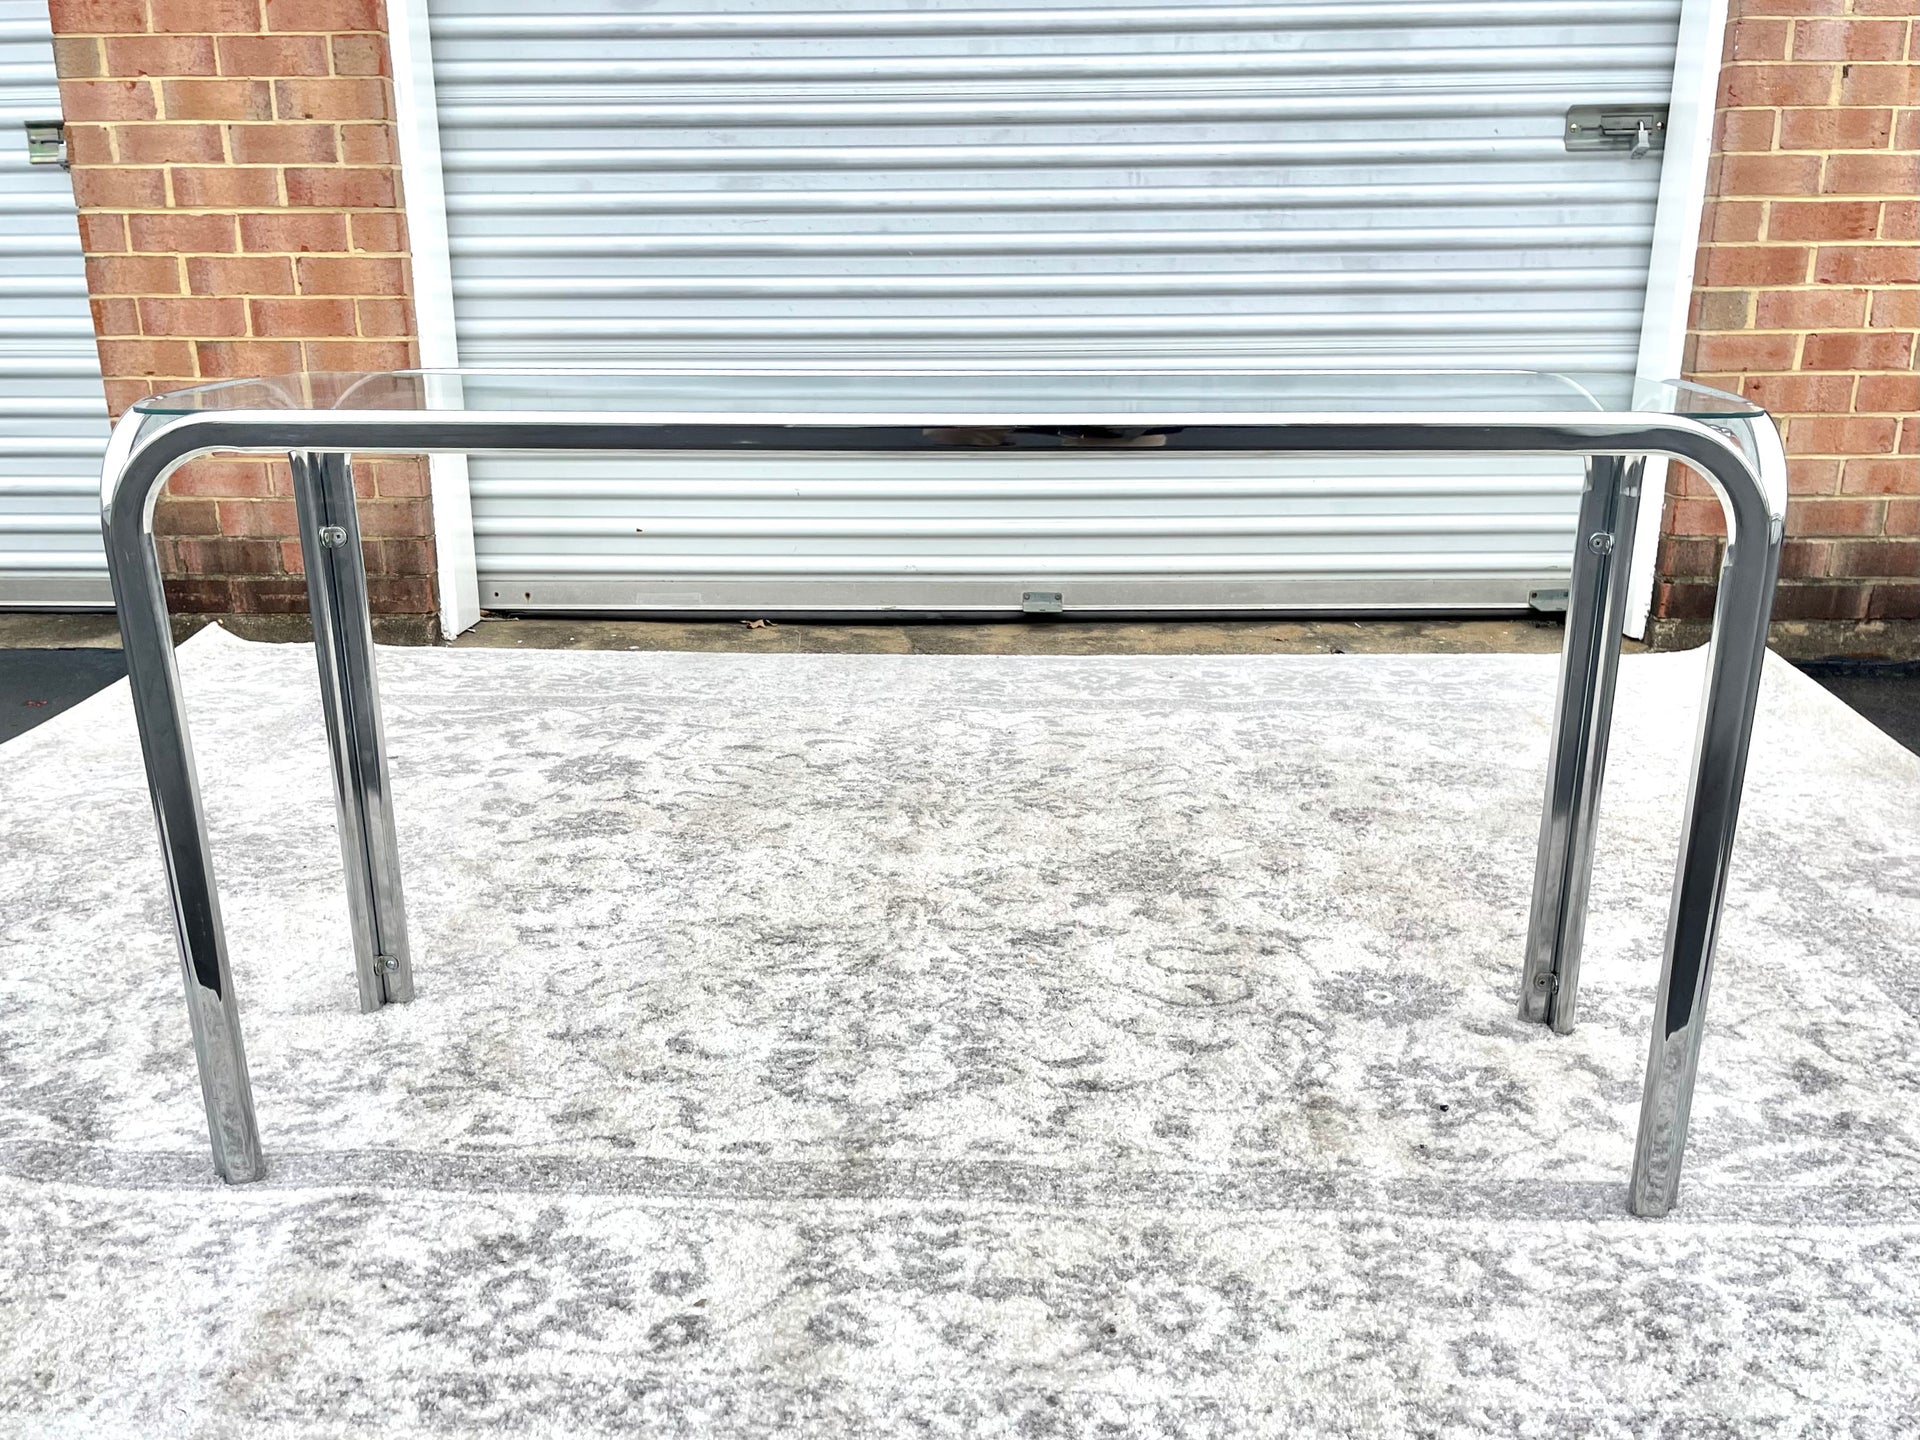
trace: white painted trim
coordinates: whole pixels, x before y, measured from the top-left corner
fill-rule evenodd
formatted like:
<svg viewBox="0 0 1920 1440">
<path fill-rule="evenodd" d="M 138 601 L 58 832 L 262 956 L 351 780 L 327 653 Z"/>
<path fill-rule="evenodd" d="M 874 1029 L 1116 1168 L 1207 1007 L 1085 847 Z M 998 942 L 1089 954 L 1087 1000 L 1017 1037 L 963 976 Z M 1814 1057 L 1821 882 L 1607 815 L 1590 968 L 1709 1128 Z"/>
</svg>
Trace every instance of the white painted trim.
<svg viewBox="0 0 1920 1440">
<path fill-rule="evenodd" d="M 421 363 L 426 368 L 451 368 L 458 364 L 444 184 L 430 48 L 427 0 L 388 0 L 389 40 L 394 80 L 398 143 L 405 213 L 411 248 L 415 315 Z M 449 639 L 475 624 L 481 616 L 466 456 L 436 453 L 429 460 L 441 627 Z"/>
<path fill-rule="evenodd" d="M 1668 127 L 1657 200 L 1647 294 L 1635 374 L 1654 379 L 1676 377 L 1681 368 L 1699 239 L 1727 20 L 1728 0 L 1682 0 Z M 1668 470 L 1667 461 L 1649 459 L 1629 573 L 1625 631 L 1635 639 L 1644 638 L 1650 618 Z"/>
</svg>

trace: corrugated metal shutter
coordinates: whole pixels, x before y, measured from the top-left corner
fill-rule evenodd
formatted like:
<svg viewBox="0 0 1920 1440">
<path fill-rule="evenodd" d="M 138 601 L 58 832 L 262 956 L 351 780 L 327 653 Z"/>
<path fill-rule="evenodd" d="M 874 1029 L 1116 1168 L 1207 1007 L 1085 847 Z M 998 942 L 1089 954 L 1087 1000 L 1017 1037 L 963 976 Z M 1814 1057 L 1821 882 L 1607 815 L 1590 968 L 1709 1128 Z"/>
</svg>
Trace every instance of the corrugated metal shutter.
<svg viewBox="0 0 1920 1440">
<path fill-rule="evenodd" d="M 69 174 L 56 166 L 29 166 L 24 124 L 61 118 L 45 0 L 0 0 L 0 606 L 88 607 L 111 604 L 99 528 L 99 476 L 108 429 Z"/>
<path fill-rule="evenodd" d="M 431 0 L 433 58 L 446 166 L 459 353 L 464 363 L 860 364 L 1499 367 L 1631 372 L 1642 315 L 1659 161 L 1563 150 L 1563 114 L 1575 102 L 1664 100 L 1670 92 L 1679 1 L 1350 0 L 1334 4 L 862 8 L 829 0 L 710 0 L 667 12 L 581 2 L 530 14 L 514 0 Z M 1109 453 L 919 458 L 487 459 L 472 467 L 482 604 L 497 608 L 1010 609 L 1033 588 L 1061 590 L 1069 608 L 1525 604 L 1529 590 L 1564 583 L 1578 481 L 1568 466 L 1163 458 Z"/>
</svg>

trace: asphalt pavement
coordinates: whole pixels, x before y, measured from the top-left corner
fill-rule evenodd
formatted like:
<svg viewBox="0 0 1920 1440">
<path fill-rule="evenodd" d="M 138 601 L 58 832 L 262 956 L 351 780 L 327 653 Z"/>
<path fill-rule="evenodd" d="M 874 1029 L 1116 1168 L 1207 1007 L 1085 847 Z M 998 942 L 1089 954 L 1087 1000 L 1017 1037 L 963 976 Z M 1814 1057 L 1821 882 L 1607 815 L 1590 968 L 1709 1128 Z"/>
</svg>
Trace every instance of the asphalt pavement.
<svg viewBox="0 0 1920 1440">
<path fill-rule="evenodd" d="M 0 743 L 14 738 L 125 676 L 122 653 L 119 649 L 81 648 L 77 649 L 0 649 Z"/>
</svg>

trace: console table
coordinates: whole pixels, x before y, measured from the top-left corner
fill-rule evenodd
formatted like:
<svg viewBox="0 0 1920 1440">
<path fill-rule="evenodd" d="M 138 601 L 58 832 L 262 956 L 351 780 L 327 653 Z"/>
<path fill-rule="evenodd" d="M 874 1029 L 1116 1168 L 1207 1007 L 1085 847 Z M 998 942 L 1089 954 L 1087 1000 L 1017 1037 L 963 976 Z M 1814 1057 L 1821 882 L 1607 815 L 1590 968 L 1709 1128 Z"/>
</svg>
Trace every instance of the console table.
<svg viewBox="0 0 1920 1440">
<path fill-rule="evenodd" d="M 265 1168 L 152 527 L 155 496 L 184 461 L 213 453 L 288 452 L 309 591 L 363 1010 L 412 999 L 414 989 L 349 455 L 491 451 L 868 451 L 1113 445 L 1152 451 L 1582 456 L 1586 462 L 1520 999 L 1521 1017 L 1567 1033 L 1574 1019 L 1585 912 L 1630 557 L 1646 456 L 1680 460 L 1710 481 L 1726 513 L 1728 534 L 1652 1031 L 1627 1205 L 1639 1216 L 1666 1214 L 1677 1195 L 1713 959 L 1779 561 L 1787 494 L 1781 439 L 1766 413 L 1738 398 L 1678 382 L 1624 382 L 1522 372 L 1089 371 L 657 370 L 618 372 L 421 371 L 240 380 L 139 400 L 117 425 L 103 465 L 103 530 L 139 733 L 166 866 L 214 1166 L 229 1183 L 259 1179 Z"/>
</svg>

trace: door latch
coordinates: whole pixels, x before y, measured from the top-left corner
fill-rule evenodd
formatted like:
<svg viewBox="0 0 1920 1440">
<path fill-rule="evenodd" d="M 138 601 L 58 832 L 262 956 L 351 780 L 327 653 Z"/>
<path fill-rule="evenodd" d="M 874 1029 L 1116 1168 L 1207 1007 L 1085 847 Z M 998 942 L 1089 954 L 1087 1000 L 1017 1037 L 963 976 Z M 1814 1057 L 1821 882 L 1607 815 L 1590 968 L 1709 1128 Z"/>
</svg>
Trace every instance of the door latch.
<svg viewBox="0 0 1920 1440">
<path fill-rule="evenodd" d="M 1626 150 L 1633 159 L 1664 150 L 1669 112 L 1667 105 L 1611 106 L 1584 105 L 1571 107 L 1566 114 L 1564 140 L 1566 151 Z"/>
<path fill-rule="evenodd" d="M 29 163 L 35 165 L 57 165 L 64 169 L 70 167 L 63 121 L 24 121 Z"/>
</svg>

